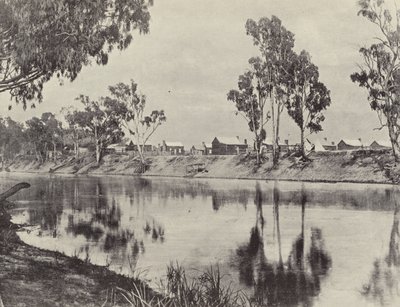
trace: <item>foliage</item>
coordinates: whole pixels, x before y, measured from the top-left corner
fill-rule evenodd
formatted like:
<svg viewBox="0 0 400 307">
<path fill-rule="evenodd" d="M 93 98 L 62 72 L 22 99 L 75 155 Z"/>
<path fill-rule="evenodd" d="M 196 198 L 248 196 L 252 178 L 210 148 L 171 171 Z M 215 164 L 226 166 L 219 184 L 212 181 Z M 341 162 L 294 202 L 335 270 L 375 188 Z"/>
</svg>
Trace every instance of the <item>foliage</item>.
<svg viewBox="0 0 400 307">
<path fill-rule="evenodd" d="M 43 162 L 47 159 L 47 154 L 50 147 L 49 145 L 52 144 L 53 148 L 53 152 L 55 153 L 57 143 L 61 143 L 62 127 L 61 122 L 56 119 L 54 114 L 48 112 L 42 114 L 40 118 L 34 117 L 26 121 L 26 128 L 24 132 L 26 138 L 32 145 L 33 151 L 34 151 L 38 161 Z"/>
<path fill-rule="evenodd" d="M 153 4 L 153 0 L 96 0 L 92 1 L 64 0 L 0 0 L 0 93 L 8 91 L 16 102 L 21 102 L 25 108 L 28 102 L 37 99 L 41 101 L 43 86 L 54 74 L 62 83 L 62 79 L 74 80 L 83 68 L 93 61 L 99 65 L 106 65 L 108 61 L 108 55 L 114 49 L 124 50 L 129 46 L 132 40 L 132 30 L 137 30 L 141 33 L 148 33 L 150 16 L 148 8 Z"/>
<path fill-rule="evenodd" d="M 81 95 L 76 99 L 80 100 L 84 107 L 84 111 L 74 111 L 70 120 L 78 125 L 85 130 L 87 134 L 93 138 L 96 146 L 96 160 L 98 164 L 102 157 L 105 148 L 110 144 L 121 141 L 121 139 L 124 135 L 121 129 L 120 122 L 120 111 L 115 104 L 107 99 L 91 100 L 88 96 Z"/>
<path fill-rule="evenodd" d="M 381 125 L 380 129 L 387 127 L 392 146 L 395 159 L 399 160 L 400 148 L 398 139 L 400 134 L 400 101 L 399 97 L 400 89 L 400 30 L 400 10 L 393 13 L 385 6 L 384 0 L 361 0 L 358 2 L 360 9 L 359 14 L 366 18 L 376 26 L 380 33 L 380 37 L 376 37 L 377 42 L 367 47 L 361 47 L 360 53 L 364 61 L 363 65 L 359 65 L 359 71 L 351 74 L 351 80 L 368 91 L 368 100 L 372 109 L 376 111 Z"/>
<path fill-rule="evenodd" d="M 271 91 L 271 87 L 267 80 L 267 70 L 262 60 L 258 57 L 249 59 L 250 70 L 239 76 L 238 87 L 239 90 L 230 90 L 227 95 L 227 100 L 234 102 L 237 110 L 236 114 L 239 114 L 243 116 L 247 122 L 250 130 L 254 133 L 255 137 L 254 143 L 256 152 L 257 163 L 260 163 L 260 152 L 262 144 L 266 137 L 266 133 L 265 126 L 269 119 L 269 113 L 265 112 L 265 109 L 268 95 Z"/>
<path fill-rule="evenodd" d="M 189 307 L 207 307 L 211 306 L 216 307 L 228 307 L 253 306 L 244 294 L 234 291 L 228 286 L 223 285 L 219 267 L 211 267 L 189 282 L 186 275 L 185 269 L 177 263 L 176 265 L 170 264 L 167 268 L 167 278 L 164 290 L 166 296 L 162 297 L 157 297 L 149 293 L 144 285 L 140 286 L 133 285 L 132 289 L 128 291 L 127 290 L 119 289 L 124 298 L 129 302 L 131 306 L 170 306 L 178 307 L 182 306 Z"/>
<path fill-rule="evenodd" d="M 322 112 L 331 104 L 330 92 L 323 83 L 319 81 L 319 76 L 318 67 L 311 62 L 310 54 L 303 50 L 300 54 L 294 58 L 291 64 L 289 72 L 292 77 L 290 81 L 291 90 L 291 94 L 286 104 L 289 116 L 291 116 L 299 127 L 301 131 L 301 148 L 303 156 L 304 154 L 304 133 L 307 128 L 312 133 L 322 131 L 322 127 L 321 122 L 323 122 L 325 118 Z"/>
<path fill-rule="evenodd" d="M 4 119 L 0 117 L 0 145 L 2 154 L 4 160 L 9 160 L 16 156 L 21 150 L 25 141 L 23 130 L 23 125 L 13 120 L 9 117 Z"/>
<path fill-rule="evenodd" d="M 256 149 L 260 152 L 262 142 L 266 137 L 266 133 L 263 127 L 270 117 L 272 121 L 273 151 L 273 161 L 275 165 L 279 157 L 278 142 L 279 138 L 280 116 L 284 108 L 285 103 L 289 95 L 289 77 L 288 68 L 293 57 L 294 35 L 283 26 L 281 21 L 276 15 L 269 18 L 263 17 L 257 22 L 251 19 L 246 22 L 246 33 L 253 38 L 253 44 L 259 48 L 261 56 L 249 59 L 252 74 L 247 72 L 247 78 L 244 79 L 247 90 L 242 91 L 242 95 L 231 91 L 227 99 L 239 102 L 236 107 L 244 105 L 242 101 L 246 102 L 248 111 L 250 109 L 252 114 L 249 121 L 250 125 L 253 125 L 252 131 L 256 131 L 258 126 L 260 129 L 256 136 Z M 270 113 L 264 110 L 268 99 L 270 103 Z M 246 81 L 246 79 L 256 79 L 252 82 Z M 257 154 L 257 162 L 259 162 L 259 158 Z M 244 99 L 243 94 L 248 98 Z M 255 105 L 259 108 L 254 109 Z"/>
<path fill-rule="evenodd" d="M 135 140 L 135 144 L 141 159 L 142 163 L 145 163 L 144 154 L 144 147 L 150 138 L 161 124 L 167 120 L 163 110 L 153 110 L 149 115 L 145 115 L 146 100 L 146 96 L 138 93 L 138 88 L 136 83 L 132 80 L 131 80 L 130 84 L 119 83 L 109 87 L 112 98 L 106 96 L 105 101 L 115 106 L 116 112 L 120 117 L 121 122 L 124 127 Z"/>
</svg>

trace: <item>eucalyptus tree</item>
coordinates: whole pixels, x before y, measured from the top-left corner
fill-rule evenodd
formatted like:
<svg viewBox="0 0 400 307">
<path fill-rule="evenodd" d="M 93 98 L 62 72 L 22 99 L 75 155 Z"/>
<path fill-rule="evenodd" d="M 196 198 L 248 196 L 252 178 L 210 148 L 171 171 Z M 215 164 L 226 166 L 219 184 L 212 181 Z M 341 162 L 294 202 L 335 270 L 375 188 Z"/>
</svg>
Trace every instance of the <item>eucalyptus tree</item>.
<svg viewBox="0 0 400 307">
<path fill-rule="evenodd" d="M 258 47 L 262 56 L 265 76 L 264 81 L 266 91 L 265 94 L 269 97 L 271 110 L 270 114 L 272 121 L 273 149 L 273 161 L 275 166 L 279 158 L 279 139 L 280 117 L 289 95 L 289 88 L 288 84 L 289 78 L 288 70 L 293 56 L 294 38 L 294 34 L 286 29 L 282 24 L 281 20 L 277 16 L 272 16 L 271 19 L 264 17 L 257 22 L 251 19 L 246 22 L 246 28 L 247 34 L 253 38 L 254 45 Z"/>
<path fill-rule="evenodd" d="M 52 144 L 53 154 L 53 160 L 56 161 L 57 144 L 62 144 L 63 131 L 62 124 L 59 120 L 57 120 L 54 114 L 49 112 L 46 112 L 41 115 L 41 120 L 43 123 L 45 131 L 45 135 L 44 136 L 47 142 Z"/>
<path fill-rule="evenodd" d="M 3 167 L 5 161 L 13 158 L 18 155 L 23 147 L 25 140 L 23 130 L 23 125 L 13 120 L 9 117 L 3 118 L 0 117 L 0 144 L 2 159 Z"/>
<path fill-rule="evenodd" d="M 69 140 L 73 145 L 75 158 L 78 159 L 79 157 L 79 148 L 80 142 L 85 135 L 84 129 L 81 126 L 82 120 L 80 117 L 84 113 L 70 107 L 66 108 L 62 108 L 62 112 L 66 121 L 68 125 L 68 128 L 64 129 L 64 135 L 65 139 Z"/>
<path fill-rule="evenodd" d="M 106 97 L 105 100 L 114 105 L 114 109 L 118 109 L 117 113 L 119 114 L 122 126 L 124 127 L 135 140 L 136 145 L 142 164 L 146 164 L 144 152 L 145 145 L 158 128 L 166 121 L 166 116 L 164 110 L 154 110 L 150 113 L 146 115 L 145 113 L 146 101 L 146 96 L 138 92 L 138 85 L 132 79 L 130 83 L 131 84 L 119 83 L 113 86 L 109 86 L 109 90 L 111 94 L 111 97 Z"/>
<path fill-rule="evenodd" d="M 84 107 L 83 111 L 77 111 L 73 113 L 75 123 L 85 130 L 88 135 L 93 138 L 96 152 L 96 162 L 99 164 L 104 153 L 104 149 L 110 144 L 120 141 L 124 134 L 121 129 L 119 110 L 115 108 L 115 104 L 107 100 L 102 98 L 98 100 L 91 100 L 88 96 L 80 95 L 76 100 L 80 100 Z"/>
<path fill-rule="evenodd" d="M 399 162 L 400 152 L 399 140 L 400 130 L 400 124 L 399 120 L 400 114 L 400 10 L 392 11 L 386 6 L 384 0 L 361 0 L 358 2 L 360 9 L 358 14 L 364 17 L 377 27 L 380 34 L 375 38 L 376 42 L 367 47 L 361 47 L 360 52 L 364 61 L 363 65 L 359 65 L 359 71 L 351 74 L 351 80 L 368 91 L 368 100 L 372 109 L 376 112 L 381 125 L 379 129 L 387 127 L 389 136 L 392 146 L 392 150 L 395 160 Z"/>
<path fill-rule="evenodd" d="M 28 102 L 42 99 L 43 85 L 54 76 L 58 77 L 61 84 L 63 79 L 73 81 L 81 71 L 82 67 L 94 62 L 99 65 L 106 65 L 108 61 L 108 55 L 114 49 L 124 50 L 129 46 L 132 40 L 132 31 L 137 30 L 141 33 L 148 33 L 150 16 L 149 7 L 154 0 L 95 0 L 91 1 L 71 0 L 0 0 L 0 92 L 9 92 L 11 96 L 17 103 L 21 102 L 25 108 Z"/>
<path fill-rule="evenodd" d="M 304 147 L 305 135 L 305 131 L 308 130 L 312 133 L 322 131 L 322 127 L 321 123 L 326 119 L 322 112 L 331 104 L 330 92 L 324 84 L 319 81 L 319 72 L 318 67 L 311 62 L 310 54 L 303 50 L 299 55 L 293 58 L 289 71 L 291 77 L 290 86 L 290 96 L 286 104 L 289 116 L 293 118 L 293 119 L 300 129 L 301 152 L 304 159 L 305 157 L 305 151 Z"/>
<path fill-rule="evenodd" d="M 270 117 L 268 112 L 266 110 L 266 105 L 268 94 L 271 90 L 268 82 L 266 65 L 260 57 L 255 57 L 248 60 L 251 68 L 243 74 L 239 76 L 238 85 L 238 90 L 230 90 L 227 95 L 227 99 L 235 103 L 236 109 L 236 115 L 240 115 L 245 119 L 248 124 L 250 131 L 254 133 L 254 145 L 256 153 L 256 161 L 258 166 L 261 162 L 261 154 L 262 144 L 266 137 L 266 132 L 265 127 Z"/>
<path fill-rule="evenodd" d="M 36 117 L 32 117 L 32 118 L 26 121 L 25 124 L 26 128 L 24 132 L 26 138 L 30 143 L 36 157 L 36 159 L 39 163 L 43 163 L 45 160 L 45 156 L 47 144 L 46 135 L 46 128 L 43 122 L 40 118 Z"/>
</svg>

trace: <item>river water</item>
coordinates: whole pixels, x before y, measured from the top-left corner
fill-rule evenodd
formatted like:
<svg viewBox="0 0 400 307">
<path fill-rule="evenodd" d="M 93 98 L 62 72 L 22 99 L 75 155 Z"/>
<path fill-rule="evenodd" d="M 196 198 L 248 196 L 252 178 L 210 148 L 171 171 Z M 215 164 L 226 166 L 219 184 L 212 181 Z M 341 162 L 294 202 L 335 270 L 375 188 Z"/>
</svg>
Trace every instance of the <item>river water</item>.
<svg viewBox="0 0 400 307">
<path fill-rule="evenodd" d="M 398 187 L 385 185 L 247 181 L 239 180 L 208 180 L 161 178 L 137 178 L 117 176 L 87 177 L 4 174 L 0 175 L 0 192 L 20 181 L 30 182 L 32 187 L 14 196 L 15 206 L 12 211 L 13 222 L 31 225 L 18 234 L 25 242 L 38 247 L 58 251 L 109 267 L 119 273 L 140 275 L 156 288 L 165 277 L 167 264 L 177 262 L 184 267 L 189 276 L 195 276 L 211 266 L 218 266 L 224 275 L 223 281 L 235 289 L 243 289 L 250 296 L 264 297 L 271 305 L 290 306 L 400 306 L 400 228 L 400 195 Z"/>
</svg>

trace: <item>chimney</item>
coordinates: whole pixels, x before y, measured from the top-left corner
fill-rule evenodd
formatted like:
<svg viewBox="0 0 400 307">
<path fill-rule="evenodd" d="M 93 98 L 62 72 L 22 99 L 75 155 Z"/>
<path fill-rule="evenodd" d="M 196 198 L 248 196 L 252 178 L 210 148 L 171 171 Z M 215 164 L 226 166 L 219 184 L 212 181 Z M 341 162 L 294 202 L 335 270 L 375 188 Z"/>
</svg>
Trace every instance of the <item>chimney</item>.
<svg viewBox="0 0 400 307">
<path fill-rule="evenodd" d="M 331 143 L 334 147 L 335 143 L 333 140 Z"/>
<path fill-rule="evenodd" d="M 289 145 L 289 140 L 285 139 L 287 140 L 284 140 L 285 145 Z"/>
<path fill-rule="evenodd" d="M 244 144 L 247 145 L 247 139 L 244 139 Z"/>
<path fill-rule="evenodd" d="M 237 137 L 236 135 L 237 140 L 240 140 L 238 135 Z"/>
</svg>

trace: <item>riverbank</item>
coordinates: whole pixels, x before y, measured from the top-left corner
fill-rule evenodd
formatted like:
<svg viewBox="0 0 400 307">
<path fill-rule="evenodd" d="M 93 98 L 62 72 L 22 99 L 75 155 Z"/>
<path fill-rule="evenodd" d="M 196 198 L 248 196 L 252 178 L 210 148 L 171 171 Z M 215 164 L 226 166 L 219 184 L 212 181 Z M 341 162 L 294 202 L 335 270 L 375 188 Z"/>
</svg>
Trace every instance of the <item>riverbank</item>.
<svg viewBox="0 0 400 307">
<path fill-rule="evenodd" d="M 400 165 L 395 164 L 389 151 L 377 151 L 363 150 L 361 151 L 345 151 L 312 153 L 309 157 L 310 161 L 304 162 L 294 156 L 283 156 L 275 169 L 268 158 L 259 166 L 255 166 L 255 159 L 246 155 L 230 156 L 154 156 L 148 158 L 149 169 L 142 175 L 149 176 L 182 177 L 209 178 L 243 179 L 281 180 L 296 181 L 327 182 L 387 183 L 400 183 Z M 88 156 L 79 159 L 67 158 L 56 163 L 52 162 L 41 164 L 23 157 L 18 157 L 8 168 L 13 172 L 74 174 L 117 175 L 139 175 L 140 164 L 138 160 L 127 155 L 110 154 L 105 156 L 99 166 L 95 163 L 94 157 Z M 204 165 L 205 170 L 200 172 L 188 172 L 193 164 L 199 164 Z"/>
<path fill-rule="evenodd" d="M 0 250 L 0 293 L 4 306 L 35 306 L 39 307 L 52 306 L 129 306 L 128 302 L 118 293 L 117 288 L 130 290 L 134 283 L 139 285 L 140 281 L 116 274 L 105 267 L 93 265 L 74 257 L 68 257 L 60 253 L 39 249 L 25 244 L 19 241 L 8 242 L 8 248 Z"/>
</svg>

